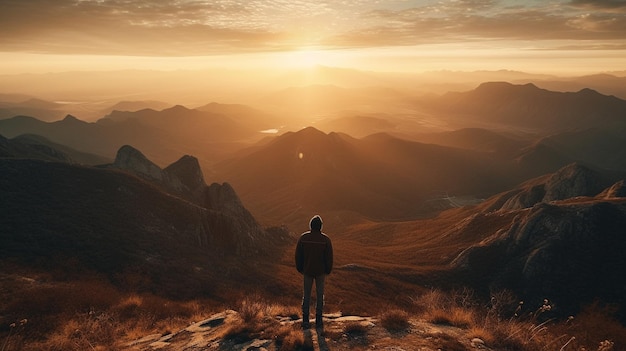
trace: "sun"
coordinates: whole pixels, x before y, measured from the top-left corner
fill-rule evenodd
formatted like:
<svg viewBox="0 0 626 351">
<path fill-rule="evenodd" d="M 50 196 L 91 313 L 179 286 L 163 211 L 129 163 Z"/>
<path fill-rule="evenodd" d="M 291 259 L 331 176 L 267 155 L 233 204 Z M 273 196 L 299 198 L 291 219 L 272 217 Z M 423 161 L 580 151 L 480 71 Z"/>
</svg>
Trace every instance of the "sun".
<svg viewBox="0 0 626 351">
<path fill-rule="evenodd" d="M 335 60 L 330 52 L 323 50 L 302 49 L 286 52 L 283 55 L 283 61 L 285 66 L 295 68 L 309 68 L 322 65 L 331 66 L 336 63 Z"/>
</svg>

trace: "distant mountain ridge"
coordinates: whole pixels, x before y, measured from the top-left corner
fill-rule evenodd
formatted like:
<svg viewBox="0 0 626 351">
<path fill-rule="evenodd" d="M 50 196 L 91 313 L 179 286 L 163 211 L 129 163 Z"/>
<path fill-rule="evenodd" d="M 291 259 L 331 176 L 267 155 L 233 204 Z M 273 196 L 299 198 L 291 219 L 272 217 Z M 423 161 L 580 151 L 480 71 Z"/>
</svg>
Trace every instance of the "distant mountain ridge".
<svg viewBox="0 0 626 351">
<path fill-rule="evenodd" d="M 18 101 L 4 101 L 0 100 L 0 119 L 5 119 L 20 115 L 27 115 L 35 117 L 43 121 L 53 121 L 61 119 L 65 114 L 61 109 L 62 105 L 57 103 L 31 97 L 24 96 Z"/>
<path fill-rule="evenodd" d="M 40 135 L 54 142 L 87 152 L 112 158 L 120 147 L 126 144 L 134 144 L 158 163 L 163 164 L 181 154 L 195 154 L 206 165 L 227 154 L 239 143 L 245 143 L 248 139 L 257 140 L 262 137 L 260 130 L 274 126 L 270 121 L 263 121 L 263 114 L 255 115 L 256 111 L 241 107 L 224 109 L 224 113 L 236 113 L 245 109 L 246 115 L 232 115 L 189 109 L 183 106 L 175 106 L 161 111 L 146 109 L 134 112 L 116 111 L 94 123 L 82 121 L 70 114 L 62 120 L 54 122 L 44 122 L 32 117 L 16 116 L 8 119 L 0 120 L 0 134 L 10 138 L 23 134 L 33 134 Z"/>
<path fill-rule="evenodd" d="M 491 82 L 482 84 L 474 90 L 461 93 L 448 93 L 433 102 L 433 106 L 438 110 L 454 115 L 458 118 L 468 118 L 462 116 L 469 116 L 482 121 L 506 125 L 531 128 L 538 131 L 563 131 L 581 128 L 591 128 L 599 125 L 607 127 L 617 125 L 623 127 L 626 123 L 626 101 L 612 96 L 607 96 L 586 88 L 574 93 L 554 92 L 538 88 L 535 84 L 516 85 L 504 82 Z"/>
</svg>

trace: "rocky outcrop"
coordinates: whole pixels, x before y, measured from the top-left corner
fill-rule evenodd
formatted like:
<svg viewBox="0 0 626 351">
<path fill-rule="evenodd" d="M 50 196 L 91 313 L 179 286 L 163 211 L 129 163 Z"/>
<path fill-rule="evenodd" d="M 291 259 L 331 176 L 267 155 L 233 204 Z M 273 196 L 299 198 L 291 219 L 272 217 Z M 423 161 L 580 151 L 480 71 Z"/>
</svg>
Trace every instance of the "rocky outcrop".
<svg viewBox="0 0 626 351">
<path fill-rule="evenodd" d="M 545 185 L 545 189 L 546 193 L 543 199 L 544 202 L 567 199 L 579 196 L 595 196 L 605 188 L 607 182 L 603 180 L 601 174 L 579 164 L 573 163 L 561 169 L 549 178 Z"/>
<path fill-rule="evenodd" d="M 180 193 L 194 195 L 200 193 L 206 185 L 198 160 L 194 156 L 185 155 L 177 161 L 164 169 L 163 171 L 167 184 L 178 192 Z"/>
<path fill-rule="evenodd" d="M 582 165 L 573 163 L 552 174 L 536 178 L 526 182 L 516 189 L 509 191 L 498 196 L 487 209 L 488 211 L 499 210 L 517 210 L 531 207 L 542 202 L 546 203 L 583 196 L 593 197 L 599 194 L 611 184 L 613 180 L 609 177 Z"/>
<path fill-rule="evenodd" d="M 602 192 L 598 197 L 603 198 L 617 198 L 626 197 L 626 185 L 624 180 L 620 180 L 614 184 L 609 188 Z"/>
<path fill-rule="evenodd" d="M 215 215 L 211 225 L 212 229 L 212 244 L 230 248 L 237 254 L 241 254 L 245 252 L 257 252 L 260 248 L 259 240 L 265 237 L 267 242 L 286 239 L 284 233 L 268 240 L 266 233 L 257 222 L 250 212 L 245 208 L 232 186 L 227 183 L 220 184 L 214 183 L 209 186 L 206 184 L 197 158 L 186 155 L 164 169 L 160 168 L 149 160 L 138 150 L 126 144 L 119 151 L 113 167 L 125 170 L 151 182 L 169 193 L 182 198 L 210 211 Z"/>
<path fill-rule="evenodd" d="M 623 273 L 626 269 L 626 231 L 626 200 L 606 202 L 593 200 L 581 203 L 536 204 L 533 208 L 522 210 L 509 225 L 500 229 L 496 234 L 465 250 L 451 264 L 463 278 L 474 279 L 476 284 L 498 289 L 504 288 L 513 289 L 525 298 L 536 299 L 548 298 L 559 303 L 564 310 L 569 312 L 581 305 L 597 299 L 606 302 L 624 303 L 626 294 L 626 277 Z"/>
<path fill-rule="evenodd" d="M 146 157 L 140 151 L 129 145 L 123 145 L 118 151 L 113 166 L 115 168 L 121 169 L 152 181 L 162 182 L 164 178 L 161 168 L 152 162 Z"/>
<path fill-rule="evenodd" d="M 112 167 L 124 170 L 156 184 L 160 186 L 169 192 L 183 197 L 196 203 L 201 204 L 201 200 L 206 184 L 197 158 L 192 156 L 186 155 L 164 169 L 161 168 L 151 161 L 138 150 L 128 145 L 124 145 L 119 149 L 114 163 Z"/>
</svg>

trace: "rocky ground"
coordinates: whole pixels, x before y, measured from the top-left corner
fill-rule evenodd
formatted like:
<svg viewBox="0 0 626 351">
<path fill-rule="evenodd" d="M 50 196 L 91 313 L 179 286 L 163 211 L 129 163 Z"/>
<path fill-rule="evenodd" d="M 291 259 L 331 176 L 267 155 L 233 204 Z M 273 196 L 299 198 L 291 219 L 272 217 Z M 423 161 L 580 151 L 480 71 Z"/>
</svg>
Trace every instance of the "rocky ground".
<svg viewBox="0 0 626 351">
<path fill-rule="evenodd" d="M 436 325 L 417 320 L 409 320 L 409 327 L 401 331 L 391 332 L 383 327 L 378 319 L 370 317 L 354 316 L 343 316 L 339 314 L 324 314 L 324 329 L 317 329 L 314 324 L 310 329 L 301 330 L 301 321 L 292 317 L 276 316 L 276 320 L 282 327 L 290 330 L 290 335 L 280 340 L 270 337 L 251 338 L 243 335 L 229 335 L 229 331 L 236 325 L 241 324 L 241 318 L 237 312 L 229 310 L 214 315 L 207 319 L 193 324 L 182 330 L 164 335 L 155 334 L 121 345 L 121 349 L 129 351 L 149 351 L 156 350 L 179 351 L 204 350 L 357 350 L 377 350 L 398 351 L 409 350 L 428 351 L 449 350 L 454 351 L 484 349 L 489 350 L 480 339 L 469 339 L 465 330 L 449 326 Z"/>
</svg>

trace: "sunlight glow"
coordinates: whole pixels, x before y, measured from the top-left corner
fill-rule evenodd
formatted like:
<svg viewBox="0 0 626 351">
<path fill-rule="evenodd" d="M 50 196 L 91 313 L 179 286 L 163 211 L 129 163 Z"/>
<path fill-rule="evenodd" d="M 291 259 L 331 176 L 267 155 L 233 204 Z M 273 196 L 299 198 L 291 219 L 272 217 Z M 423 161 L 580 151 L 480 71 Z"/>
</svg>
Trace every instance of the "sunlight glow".
<svg viewBox="0 0 626 351">
<path fill-rule="evenodd" d="M 292 51 L 281 54 L 282 58 L 278 60 L 285 65 L 283 67 L 296 68 L 309 68 L 321 65 L 331 66 L 335 66 L 339 63 L 340 59 L 330 51 L 326 50 L 312 50 L 304 49 L 302 50 Z"/>
</svg>

